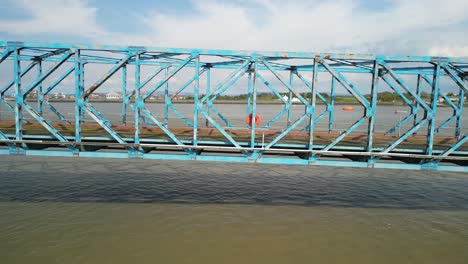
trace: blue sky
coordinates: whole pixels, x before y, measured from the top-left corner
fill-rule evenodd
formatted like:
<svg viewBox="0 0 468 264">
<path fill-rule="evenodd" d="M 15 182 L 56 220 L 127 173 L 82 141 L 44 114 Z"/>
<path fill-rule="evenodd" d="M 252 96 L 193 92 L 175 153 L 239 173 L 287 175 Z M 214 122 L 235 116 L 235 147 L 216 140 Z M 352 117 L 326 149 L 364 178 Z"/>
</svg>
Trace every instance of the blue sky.
<svg viewBox="0 0 468 264">
<path fill-rule="evenodd" d="M 466 33 L 468 28 L 468 1 L 464 0 L 393 0 L 376 1 L 366 0 L 311 0 L 305 1 L 245 0 L 224 1 L 199 0 L 145 1 L 107 0 L 5 0 L 0 3 L 0 39 L 6 40 L 91 43 L 125 45 L 136 45 L 231 49 L 369 53 L 394 55 L 399 54 L 461 56 L 468 56 L 468 37 Z"/>
</svg>

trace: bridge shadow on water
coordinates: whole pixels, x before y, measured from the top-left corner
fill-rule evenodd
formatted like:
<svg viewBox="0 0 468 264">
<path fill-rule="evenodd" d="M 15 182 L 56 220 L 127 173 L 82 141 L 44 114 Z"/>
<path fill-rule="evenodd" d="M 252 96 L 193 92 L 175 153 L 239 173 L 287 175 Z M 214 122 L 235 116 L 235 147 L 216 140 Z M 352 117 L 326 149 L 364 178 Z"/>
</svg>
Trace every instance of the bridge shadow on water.
<svg viewBox="0 0 468 264">
<path fill-rule="evenodd" d="M 39 202 L 51 201 L 60 202 L 168 203 L 282 205 L 404 209 L 453 210 L 468 210 L 468 174 L 460 173 L 340 168 L 246 164 L 235 164 L 146 160 L 75 159 L 70 158 L 18 157 L 3 157 L 0 166 L 0 201 Z"/>
</svg>

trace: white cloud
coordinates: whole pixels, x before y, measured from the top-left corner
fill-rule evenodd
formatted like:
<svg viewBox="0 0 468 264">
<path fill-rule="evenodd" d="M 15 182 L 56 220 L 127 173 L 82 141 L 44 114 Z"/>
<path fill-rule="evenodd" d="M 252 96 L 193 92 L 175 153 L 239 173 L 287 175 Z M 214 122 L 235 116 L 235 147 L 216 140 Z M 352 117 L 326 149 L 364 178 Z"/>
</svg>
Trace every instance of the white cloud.
<svg viewBox="0 0 468 264">
<path fill-rule="evenodd" d="M 90 42 L 123 45 L 141 45 L 201 48 L 333 52 L 400 54 L 454 56 L 468 56 L 468 37 L 465 33 L 467 28 L 468 20 L 466 13 L 468 2 L 464 0 L 396 0 L 386 7 L 375 10 L 366 7 L 362 0 L 322 0 L 285 1 L 265 0 L 224 2 L 208 0 L 193 1 L 194 11 L 181 13 L 167 13 L 157 8 L 138 14 L 135 18 L 141 26 L 140 33 L 115 33 L 99 25 L 97 18 L 98 9 L 85 0 L 48 0 L 34 1 L 20 0 L 14 3 L 32 17 L 26 19 L 0 20 L 0 32 L 38 36 L 45 33 L 54 34 L 54 41 L 66 41 L 66 35 L 73 35 L 83 38 L 83 42 Z"/>
<path fill-rule="evenodd" d="M 205 48 L 312 51 L 335 51 L 379 53 L 383 52 L 392 54 L 405 53 L 427 55 L 434 44 L 447 43 L 456 40 L 462 48 L 457 50 L 457 56 L 468 55 L 463 47 L 468 47 L 468 39 L 463 33 L 467 29 L 462 24 L 468 21 L 466 14 L 467 2 L 463 0 L 440 1 L 436 0 L 416 0 L 410 1 L 398 0 L 386 9 L 378 11 L 363 8 L 362 3 L 356 0 L 306 1 L 295 2 L 258 0 L 255 7 L 211 1 L 195 1 L 196 14 L 183 16 L 155 11 L 143 16 L 142 22 L 150 32 L 145 36 L 116 36 L 121 40 L 132 43 L 139 42 L 148 45 Z"/>
<path fill-rule="evenodd" d="M 448 57 L 455 56 L 468 56 L 468 46 L 438 46 L 431 48 L 429 52 L 429 55 L 434 56 L 450 56 Z"/>
<path fill-rule="evenodd" d="M 30 18 L 9 20 L 0 20 L 0 32 L 7 32 L 11 34 L 27 35 L 48 34 L 58 34 L 66 36 L 72 35 L 90 38 L 95 38 L 107 34 L 107 33 L 102 27 L 98 25 L 96 18 L 97 8 L 89 6 L 86 2 L 79 0 L 43 0 L 39 1 L 17 0 L 14 3 L 16 7 L 24 11 L 25 15 L 31 16 Z"/>
</svg>

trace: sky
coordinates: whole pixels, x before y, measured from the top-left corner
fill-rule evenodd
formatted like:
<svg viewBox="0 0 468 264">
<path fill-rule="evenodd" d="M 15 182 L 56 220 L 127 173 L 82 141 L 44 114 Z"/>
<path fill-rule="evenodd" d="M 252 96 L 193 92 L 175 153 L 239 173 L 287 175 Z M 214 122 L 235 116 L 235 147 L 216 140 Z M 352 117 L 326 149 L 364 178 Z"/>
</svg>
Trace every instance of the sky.
<svg viewBox="0 0 468 264">
<path fill-rule="evenodd" d="M 0 0 L 0 40 L 11 41 L 75 43 L 187 48 L 274 51 L 330 52 L 393 55 L 419 55 L 468 57 L 468 0 L 462 0 L 306 0 L 227 0 L 223 1 L 205 0 L 174 0 L 168 1 L 112 0 Z M 85 85 L 89 86 L 108 70 L 100 66 L 89 66 Z M 346 76 L 366 92 L 370 90 L 369 78 L 361 76 Z M 120 78 L 116 74 L 98 92 L 104 92 L 120 89 Z M 65 92 L 74 93 L 73 75 L 61 82 Z M 318 91 L 327 91 L 329 87 L 329 78 L 318 77 Z M 181 73 L 171 79 L 171 89 L 175 89 L 184 83 Z M 240 81 L 240 86 L 225 93 L 246 93 L 247 81 Z M 11 79 L 11 71 L 0 71 L 0 85 Z M 271 74 L 264 73 L 276 88 L 282 86 Z M 221 74 L 212 74 L 213 83 L 221 82 L 225 77 Z M 457 88 L 451 82 L 440 81 L 451 92 Z M 133 77 L 129 73 L 128 82 L 134 82 Z M 258 91 L 268 91 L 267 87 L 260 87 Z M 303 73 L 307 79 L 312 79 L 309 73 Z M 338 92 L 345 93 L 344 87 L 339 87 Z M 45 82 L 51 82 L 54 78 L 48 78 Z M 383 86 L 381 90 L 390 89 Z"/>
<path fill-rule="evenodd" d="M 379 0 L 306 0 L 302 1 L 248 0 L 215 1 L 209 0 L 134 1 L 120 0 L 4 0 L 0 2 L 0 39 L 15 41 L 81 43 L 170 47 L 231 49 L 240 50 L 338 52 L 395 55 L 468 56 L 468 0 Z"/>
</svg>

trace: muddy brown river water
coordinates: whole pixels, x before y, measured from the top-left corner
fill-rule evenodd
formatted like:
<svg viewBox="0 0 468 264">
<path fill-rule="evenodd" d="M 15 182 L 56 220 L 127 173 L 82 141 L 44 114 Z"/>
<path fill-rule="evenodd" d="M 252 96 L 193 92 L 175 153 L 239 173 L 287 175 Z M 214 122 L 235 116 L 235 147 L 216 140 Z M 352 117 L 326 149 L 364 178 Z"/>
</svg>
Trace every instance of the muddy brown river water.
<svg viewBox="0 0 468 264">
<path fill-rule="evenodd" d="M 468 174 L 457 173 L 267 165 L 167 161 L 22 157 L 3 156 L 0 163 L 0 263 L 338 263 L 466 263 L 468 257 Z"/>
</svg>

